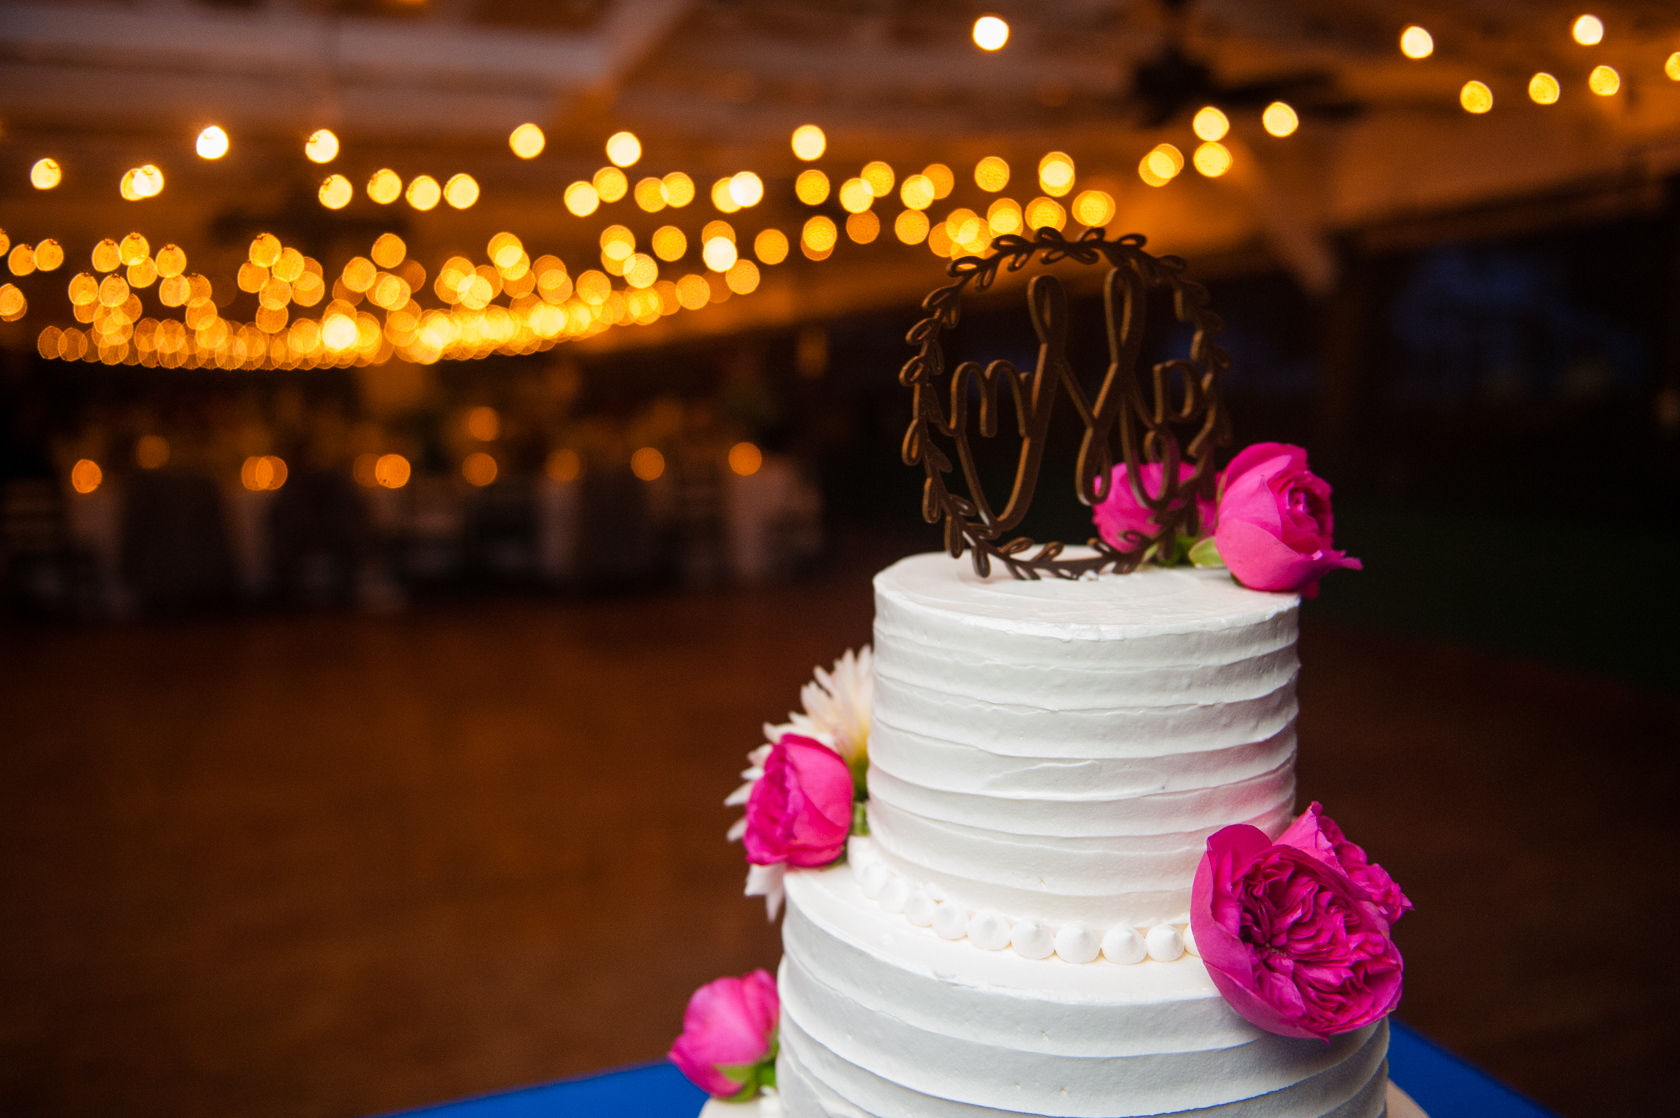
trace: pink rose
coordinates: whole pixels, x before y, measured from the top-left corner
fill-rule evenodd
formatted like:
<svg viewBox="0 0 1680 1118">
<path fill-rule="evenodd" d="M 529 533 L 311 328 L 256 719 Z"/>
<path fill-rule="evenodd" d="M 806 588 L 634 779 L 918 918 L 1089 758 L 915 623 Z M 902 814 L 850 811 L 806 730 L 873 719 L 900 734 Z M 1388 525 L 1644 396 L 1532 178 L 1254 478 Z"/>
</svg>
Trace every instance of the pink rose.
<svg viewBox="0 0 1680 1118">
<path fill-rule="evenodd" d="M 1323 813 L 1322 805 L 1315 801 L 1277 840 L 1280 845 L 1289 845 L 1306 851 L 1328 864 L 1337 865 L 1369 899 L 1382 919 L 1391 926 L 1406 912 L 1414 907 L 1397 884 L 1381 866 L 1369 862 L 1365 850 L 1347 839 L 1337 824 Z"/>
<path fill-rule="evenodd" d="M 749 862 L 760 865 L 820 866 L 835 861 L 844 850 L 853 819 L 853 779 L 848 765 L 836 750 L 814 739 L 796 734 L 784 734 L 773 746 L 763 765 L 763 776 L 754 783 L 746 805 L 744 842 Z"/>
<path fill-rule="evenodd" d="M 1127 531 L 1135 531 L 1147 538 L 1157 531 L 1158 527 L 1152 520 L 1152 511 L 1138 499 L 1129 481 L 1128 467 L 1123 463 L 1113 467 L 1108 494 L 1093 510 L 1093 518 L 1101 538 L 1111 546 L 1124 551 L 1133 549 L 1138 545 L 1124 536 Z M 1164 470 L 1160 464 L 1151 463 L 1140 466 L 1140 477 L 1145 494 L 1152 498 L 1158 498 L 1164 490 Z M 1198 498 L 1200 532 L 1205 533 L 1211 530 L 1214 522 L 1215 507 L 1213 502 Z M 1181 462 L 1179 472 L 1181 485 L 1194 475 L 1194 468 Z M 1181 500 L 1174 503 L 1174 509 L 1182 505 Z"/>
<path fill-rule="evenodd" d="M 690 999 L 684 1015 L 683 1029 L 667 1056 L 689 1080 L 716 1098 L 751 1099 L 763 1085 L 773 1085 L 779 1011 L 779 998 L 774 978 L 760 968 L 744 976 L 720 978 L 699 988 Z"/>
<path fill-rule="evenodd" d="M 1362 569 L 1362 562 L 1332 548 L 1331 487 L 1307 469 L 1307 454 L 1302 448 L 1278 443 L 1261 443 L 1246 448 L 1235 457 L 1223 475 L 1214 539 L 1221 559 L 1239 581 L 1252 589 L 1271 591 L 1297 591 L 1308 597 L 1316 596 L 1319 577 L 1336 568 Z"/>
<path fill-rule="evenodd" d="M 1373 1023 L 1392 1011 L 1401 999 L 1403 963 L 1385 922 L 1365 892 L 1335 863 L 1293 845 L 1271 843 L 1260 829 L 1239 823 L 1212 834 L 1192 888 L 1191 924 L 1198 950 L 1215 985 L 1235 1011 L 1253 1024 L 1279 1035 L 1325 1039 Z"/>
</svg>

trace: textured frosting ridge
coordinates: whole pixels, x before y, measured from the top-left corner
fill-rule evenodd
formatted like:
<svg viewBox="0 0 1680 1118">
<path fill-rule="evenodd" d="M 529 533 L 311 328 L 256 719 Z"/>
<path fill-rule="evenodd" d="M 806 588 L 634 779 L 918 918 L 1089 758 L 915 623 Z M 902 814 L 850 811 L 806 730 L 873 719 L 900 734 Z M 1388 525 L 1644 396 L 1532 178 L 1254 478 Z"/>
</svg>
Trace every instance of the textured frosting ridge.
<svg viewBox="0 0 1680 1118">
<path fill-rule="evenodd" d="M 1249 822 L 1276 836 L 1287 825 L 1294 803 L 1297 596 L 1244 590 L 1222 572 L 1148 568 L 1127 576 L 1074 581 L 980 580 L 967 563 L 931 553 L 905 559 L 876 576 L 875 704 L 870 746 L 869 825 L 881 860 L 897 872 L 973 909 L 993 909 L 1055 925 L 1182 924 L 1187 920 L 1190 887 L 1208 835 L 1230 823 Z"/>
<path fill-rule="evenodd" d="M 1188 1114 L 1256 1118 L 1378 1118 L 1385 1103 L 1387 1025 L 1382 1023 L 1323 1042 L 1265 1034 L 1230 1010 L 1195 957 L 1146 966 L 1079 965 L 1056 959 L 1038 961 L 946 939 L 868 905 L 849 865 L 789 873 L 784 958 L 779 979 L 783 1010 L 778 1080 L 788 1114 L 883 1118 L 930 1115 L 953 1118 L 1030 1114 L 1088 1118 Z"/>
</svg>

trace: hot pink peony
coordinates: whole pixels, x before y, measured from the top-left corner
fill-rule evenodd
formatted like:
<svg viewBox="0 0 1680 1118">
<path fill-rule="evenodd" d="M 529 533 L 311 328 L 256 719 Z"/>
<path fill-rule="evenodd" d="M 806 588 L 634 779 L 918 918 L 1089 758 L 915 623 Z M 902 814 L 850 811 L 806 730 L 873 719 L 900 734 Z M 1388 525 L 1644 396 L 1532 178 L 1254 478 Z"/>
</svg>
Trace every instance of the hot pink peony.
<svg viewBox="0 0 1680 1118">
<path fill-rule="evenodd" d="M 1302 849 L 1329 864 L 1338 866 L 1375 906 L 1379 916 L 1391 926 L 1413 905 L 1386 871 L 1379 865 L 1369 862 L 1365 850 L 1347 839 L 1337 824 L 1323 813 L 1322 805 L 1316 801 L 1278 838 L 1278 843 Z"/>
<path fill-rule="evenodd" d="M 1146 537 L 1152 536 L 1159 528 L 1152 521 L 1152 511 L 1139 500 L 1130 483 L 1127 465 L 1123 463 L 1113 468 L 1108 495 L 1093 510 L 1093 517 L 1100 536 L 1109 545 L 1121 550 L 1133 550 L 1137 543 L 1125 538 L 1125 532 L 1135 531 Z M 1151 463 L 1140 466 L 1140 478 L 1145 495 L 1158 498 L 1163 491 L 1163 466 Z M 1200 519 L 1199 528 L 1204 533 L 1212 530 L 1215 508 L 1213 502 L 1198 499 Z M 1181 485 L 1194 475 L 1194 468 L 1181 462 L 1179 472 Z"/>
<path fill-rule="evenodd" d="M 1254 590 L 1297 591 L 1308 597 L 1316 596 L 1318 579 L 1331 570 L 1339 568 L 1361 569 L 1362 562 L 1332 548 L 1331 487 L 1307 469 L 1307 454 L 1302 448 L 1278 443 L 1261 443 L 1246 448 L 1233 459 L 1223 476 L 1214 535 L 1220 558 L 1240 582 Z"/>
<path fill-rule="evenodd" d="M 763 763 L 763 776 L 753 785 L 746 807 L 744 842 L 749 862 L 760 865 L 821 866 L 836 860 L 844 850 L 853 819 L 853 779 L 847 763 L 836 750 L 814 739 L 796 734 L 782 734 Z"/>
<path fill-rule="evenodd" d="M 1374 1023 L 1393 1010 L 1401 998 L 1403 964 L 1378 907 L 1333 858 L 1286 843 L 1272 844 L 1258 827 L 1238 824 L 1212 834 L 1193 886 L 1191 924 L 1199 952 L 1216 986 L 1237 1013 L 1265 1030 L 1284 1036 L 1326 1038 Z"/>
<path fill-rule="evenodd" d="M 761 968 L 741 977 L 723 977 L 701 987 L 692 995 L 684 1015 L 683 1030 L 667 1055 L 688 1079 L 714 1097 L 746 1099 L 756 1095 L 763 1085 L 773 1085 L 779 1010 L 779 998 L 774 978 Z"/>
</svg>

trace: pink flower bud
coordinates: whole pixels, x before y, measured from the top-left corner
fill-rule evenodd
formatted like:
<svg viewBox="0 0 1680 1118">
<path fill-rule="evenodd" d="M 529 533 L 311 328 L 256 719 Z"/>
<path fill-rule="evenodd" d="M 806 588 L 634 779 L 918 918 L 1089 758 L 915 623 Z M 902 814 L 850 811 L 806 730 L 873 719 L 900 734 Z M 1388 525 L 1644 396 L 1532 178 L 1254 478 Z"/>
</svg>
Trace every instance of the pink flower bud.
<svg viewBox="0 0 1680 1118">
<path fill-rule="evenodd" d="M 1246 448 L 1234 458 L 1223 475 L 1214 536 L 1221 559 L 1242 584 L 1256 590 L 1301 592 L 1305 597 L 1316 597 L 1318 578 L 1336 568 L 1361 569 L 1361 562 L 1333 549 L 1330 486 L 1307 469 L 1307 454 L 1301 447 L 1266 442 Z"/>
<path fill-rule="evenodd" d="M 1093 510 L 1093 518 L 1101 538 L 1111 546 L 1123 551 L 1135 551 L 1140 541 L 1126 538 L 1126 532 L 1135 532 L 1145 539 L 1158 531 L 1151 509 L 1139 499 L 1130 482 L 1127 466 L 1123 463 L 1113 468 L 1108 494 Z M 1151 463 L 1140 465 L 1139 476 L 1145 496 L 1157 500 L 1164 491 L 1164 470 L 1160 464 Z M 1212 502 L 1198 499 L 1199 532 L 1206 533 L 1212 530 L 1215 510 Z M 1179 473 L 1181 484 L 1185 484 L 1194 474 L 1194 468 L 1180 462 Z M 1181 499 L 1173 504 L 1174 509 L 1183 503 Z"/>
<path fill-rule="evenodd" d="M 853 820 L 853 778 L 847 763 L 834 749 L 812 738 L 785 733 L 774 745 L 763 766 L 763 776 L 753 785 L 746 807 L 746 827 L 743 838 L 749 862 L 760 865 L 821 866 L 834 861 L 843 853 Z"/>
<path fill-rule="evenodd" d="M 761 968 L 741 977 L 723 977 L 701 987 L 691 997 L 684 1016 L 683 1030 L 667 1055 L 689 1080 L 716 1098 L 751 1098 L 763 1084 L 774 1084 L 773 1062 L 775 1055 L 780 1003 L 774 978 Z"/>
</svg>

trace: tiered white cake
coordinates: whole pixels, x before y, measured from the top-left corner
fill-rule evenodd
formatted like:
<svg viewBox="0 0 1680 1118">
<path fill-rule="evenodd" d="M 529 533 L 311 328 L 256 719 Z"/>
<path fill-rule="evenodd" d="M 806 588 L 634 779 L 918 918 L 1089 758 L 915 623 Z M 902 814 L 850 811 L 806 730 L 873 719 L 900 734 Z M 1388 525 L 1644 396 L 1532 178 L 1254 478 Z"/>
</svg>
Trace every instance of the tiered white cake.
<svg viewBox="0 0 1680 1118">
<path fill-rule="evenodd" d="M 1223 573 L 1156 569 L 1083 581 L 978 579 L 968 561 L 937 554 L 908 558 L 876 576 L 874 721 L 869 743 L 869 838 L 852 838 L 845 863 L 788 874 L 778 1085 L 790 1116 L 1169 1115 L 1368 1118 L 1384 1112 L 1387 1026 L 1381 1023 L 1325 1042 L 1272 1036 L 1227 1007 L 1187 939 L 1191 884 L 1209 834 L 1243 821 L 1277 836 L 1293 810 L 1297 597 L 1244 590 Z"/>
</svg>

